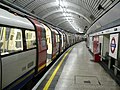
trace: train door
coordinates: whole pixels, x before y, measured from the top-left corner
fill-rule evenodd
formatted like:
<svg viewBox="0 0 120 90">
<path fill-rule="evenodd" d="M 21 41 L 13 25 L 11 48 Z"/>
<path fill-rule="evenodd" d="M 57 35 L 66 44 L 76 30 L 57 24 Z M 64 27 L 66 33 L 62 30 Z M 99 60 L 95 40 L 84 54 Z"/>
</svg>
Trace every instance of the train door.
<svg viewBox="0 0 120 90">
<path fill-rule="evenodd" d="M 47 53 L 47 59 L 46 66 L 48 66 L 52 61 L 52 51 L 53 49 L 52 44 L 51 31 L 47 26 L 43 24 L 45 28 L 46 32 L 47 45 L 48 46 Z"/>
<path fill-rule="evenodd" d="M 64 33 L 66 34 L 66 48 L 70 47 L 69 46 L 69 42 L 68 33 Z"/>
<path fill-rule="evenodd" d="M 66 37 L 64 33 L 63 34 L 63 50 L 65 50 L 66 44 Z"/>
<path fill-rule="evenodd" d="M 35 19 L 31 19 L 31 20 L 34 24 L 36 28 L 37 40 L 37 56 L 36 69 L 37 72 L 41 72 L 41 70 L 42 70 L 46 67 L 47 55 L 47 47 L 46 36 L 46 32 L 44 26 L 36 20 Z"/>
<path fill-rule="evenodd" d="M 65 50 L 67 47 L 67 37 L 66 33 L 64 33 L 65 35 Z"/>
<path fill-rule="evenodd" d="M 45 29 L 41 26 L 42 27 L 38 27 L 37 30 L 38 46 L 38 71 L 42 70 L 46 65 L 47 55 L 47 49 L 46 38 L 46 34 Z"/>
<path fill-rule="evenodd" d="M 63 34 L 60 32 L 59 31 L 60 35 L 60 52 L 63 52 Z"/>
<path fill-rule="evenodd" d="M 56 34 L 53 30 L 52 33 L 52 43 L 53 49 L 52 56 L 52 60 L 54 60 L 56 56 L 56 39 L 55 35 L 56 37 L 55 33 Z"/>
<path fill-rule="evenodd" d="M 57 30 L 55 31 L 56 35 L 55 33 L 56 43 L 56 51 L 57 49 L 56 54 L 57 56 L 59 53 L 60 41 L 60 39 L 58 31 Z"/>
<path fill-rule="evenodd" d="M 73 45 L 70 43 L 72 43 L 72 39 L 70 33 L 69 36 L 69 46 Z"/>
<path fill-rule="evenodd" d="M 70 45 L 70 35 L 68 33 L 68 48 Z"/>
<path fill-rule="evenodd" d="M 62 41 L 61 35 L 59 31 L 59 41 L 60 39 L 59 46 L 59 53 L 61 53 Z"/>
</svg>

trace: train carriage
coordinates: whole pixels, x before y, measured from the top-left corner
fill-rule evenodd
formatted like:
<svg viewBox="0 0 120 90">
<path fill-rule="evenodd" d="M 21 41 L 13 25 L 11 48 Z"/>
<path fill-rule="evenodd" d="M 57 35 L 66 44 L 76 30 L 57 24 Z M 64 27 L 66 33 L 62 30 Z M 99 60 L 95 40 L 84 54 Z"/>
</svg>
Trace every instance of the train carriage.
<svg viewBox="0 0 120 90">
<path fill-rule="evenodd" d="M 2 90 L 3 89 L 10 89 L 14 87 L 14 89 L 22 87 L 24 82 L 21 82 L 24 80 L 26 84 L 30 78 L 32 78 L 35 71 L 36 61 L 36 51 L 37 49 L 35 44 L 34 43 L 36 42 L 35 29 L 32 23 L 27 19 L 23 17 L 17 16 L 19 15 L 14 14 L 2 9 L 0 9 L 0 12 L 2 12 L 0 15 L 0 46 L 1 56 L 0 67 L 2 67 L 0 71 L 1 73 L 0 81 Z"/>
</svg>

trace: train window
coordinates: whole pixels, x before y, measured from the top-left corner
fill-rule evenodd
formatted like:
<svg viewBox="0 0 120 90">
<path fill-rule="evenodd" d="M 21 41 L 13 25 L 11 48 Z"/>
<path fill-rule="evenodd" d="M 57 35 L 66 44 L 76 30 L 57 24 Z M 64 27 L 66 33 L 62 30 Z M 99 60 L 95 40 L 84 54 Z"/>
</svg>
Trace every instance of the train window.
<svg viewBox="0 0 120 90">
<path fill-rule="evenodd" d="M 56 33 L 55 37 L 56 39 L 56 44 L 58 42 L 58 38 Z"/>
<path fill-rule="evenodd" d="M 2 40 L 3 34 L 3 27 L 0 27 L 0 40 Z"/>
<path fill-rule="evenodd" d="M 61 41 L 58 39 L 60 39 L 59 34 L 56 34 L 56 41 L 57 43 Z"/>
<path fill-rule="evenodd" d="M 42 47 L 45 47 L 46 45 L 46 33 L 45 29 L 42 29 L 42 33 L 41 38 Z"/>
<path fill-rule="evenodd" d="M 59 42 L 59 38 L 57 33 L 55 36 L 56 36 L 56 42 L 58 43 Z"/>
<path fill-rule="evenodd" d="M 21 38 L 21 33 L 19 32 L 17 32 L 16 40 L 20 40 Z"/>
<path fill-rule="evenodd" d="M 10 32 L 10 28 L 6 28 L 6 40 L 10 39 L 9 38 Z"/>
<path fill-rule="evenodd" d="M 60 37 L 58 33 L 57 37 L 58 35 L 58 42 L 60 42 Z"/>
<path fill-rule="evenodd" d="M 46 32 L 43 28 L 42 33 L 42 38 L 44 38 L 45 40 L 46 36 Z"/>
<path fill-rule="evenodd" d="M 36 40 L 35 31 L 30 31 L 26 30 L 25 33 L 26 41 L 27 49 L 33 48 L 36 47 Z"/>
<path fill-rule="evenodd" d="M 65 43 L 66 39 L 64 38 L 66 38 L 64 34 L 63 37 L 64 37 L 63 40 Z"/>
<path fill-rule="evenodd" d="M 22 31 L 19 29 L 5 27 L 1 27 L 0 29 L 1 29 L 0 35 L 1 35 L 0 39 L 0 43 L 1 55 L 3 55 L 7 54 L 12 53 L 23 50 L 23 44 L 22 35 Z M 18 41 L 16 37 L 19 37 L 19 40 Z M 18 33 L 19 33 L 20 36 L 18 36 L 17 32 Z"/>
<path fill-rule="evenodd" d="M 54 46 L 54 32 L 52 32 L 52 40 Z"/>
</svg>

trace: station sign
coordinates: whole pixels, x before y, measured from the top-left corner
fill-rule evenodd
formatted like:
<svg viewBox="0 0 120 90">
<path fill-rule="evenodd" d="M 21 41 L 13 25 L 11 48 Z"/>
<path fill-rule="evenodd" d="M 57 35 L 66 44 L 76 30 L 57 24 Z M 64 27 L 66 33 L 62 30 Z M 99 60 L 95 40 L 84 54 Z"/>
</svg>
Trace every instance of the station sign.
<svg viewBox="0 0 120 90">
<path fill-rule="evenodd" d="M 118 42 L 119 34 L 118 33 L 116 34 L 111 34 L 110 37 L 109 50 L 109 56 L 113 57 L 113 58 L 117 59 L 118 46 Z"/>
</svg>

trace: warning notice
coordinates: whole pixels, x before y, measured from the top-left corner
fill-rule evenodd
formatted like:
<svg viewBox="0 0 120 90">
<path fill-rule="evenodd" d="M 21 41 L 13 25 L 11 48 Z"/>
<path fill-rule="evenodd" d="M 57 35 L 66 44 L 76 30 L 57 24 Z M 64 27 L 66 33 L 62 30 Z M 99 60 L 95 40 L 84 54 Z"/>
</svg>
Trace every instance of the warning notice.
<svg viewBox="0 0 120 90">
<path fill-rule="evenodd" d="M 111 34 L 110 37 L 109 50 L 109 56 L 113 57 L 113 58 L 117 59 L 117 55 L 118 47 L 118 40 L 119 34 L 118 33 L 116 34 Z"/>
</svg>

